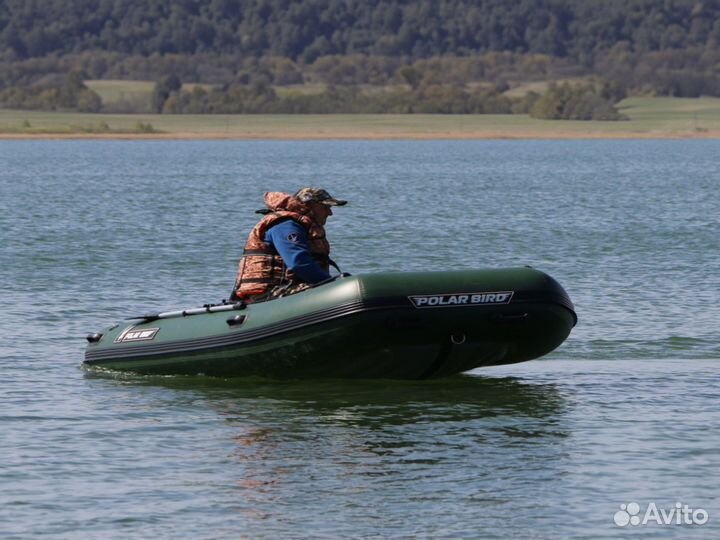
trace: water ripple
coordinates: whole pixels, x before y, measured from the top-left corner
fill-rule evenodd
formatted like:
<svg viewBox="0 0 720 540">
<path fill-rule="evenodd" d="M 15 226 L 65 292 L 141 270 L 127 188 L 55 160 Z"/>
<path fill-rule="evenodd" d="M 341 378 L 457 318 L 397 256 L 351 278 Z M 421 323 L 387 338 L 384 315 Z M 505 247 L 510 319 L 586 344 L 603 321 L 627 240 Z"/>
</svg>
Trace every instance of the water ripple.
<svg viewBox="0 0 720 540">
<path fill-rule="evenodd" d="M 0 151 L 0 294 L 3 300 L 0 364 L 4 376 L 0 403 L 0 538 L 12 539 L 161 538 L 601 538 L 711 538 L 720 535 L 719 458 L 720 248 L 718 141 L 145 142 L 1 142 Z M 361 381 L 268 382 L 211 380 L 194 377 L 134 377 L 81 371 L 85 334 L 136 312 L 192 306 L 225 298 L 262 190 L 291 190 L 318 183 L 352 202 L 336 212 L 328 227 L 335 258 L 347 272 L 533 265 L 552 274 L 565 286 L 576 304 L 580 321 L 567 342 L 543 360 L 431 382 Z M 622 503 L 671 507 L 678 501 L 708 511 L 711 520 L 704 526 L 619 528 L 612 522 Z"/>
</svg>

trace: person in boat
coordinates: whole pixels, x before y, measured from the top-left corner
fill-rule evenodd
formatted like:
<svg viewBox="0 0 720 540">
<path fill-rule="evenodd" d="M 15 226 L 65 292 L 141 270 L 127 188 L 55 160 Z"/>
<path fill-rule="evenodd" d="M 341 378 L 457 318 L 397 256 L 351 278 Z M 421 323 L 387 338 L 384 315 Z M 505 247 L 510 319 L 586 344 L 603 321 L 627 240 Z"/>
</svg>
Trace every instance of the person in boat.
<svg viewBox="0 0 720 540">
<path fill-rule="evenodd" d="M 256 212 L 265 215 L 250 232 L 239 265 L 231 300 L 242 300 L 248 302 L 264 301 L 300 292 L 314 285 L 330 279 L 330 266 L 338 267 L 329 257 L 330 249 L 324 227 L 328 217 L 332 215 L 332 207 L 345 205 L 347 201 L 334 198 L 325 189 L 306 187 L 292 195 L 279 192 L 268 192 L 263 195 L 266 208 Z"/>
</svg>

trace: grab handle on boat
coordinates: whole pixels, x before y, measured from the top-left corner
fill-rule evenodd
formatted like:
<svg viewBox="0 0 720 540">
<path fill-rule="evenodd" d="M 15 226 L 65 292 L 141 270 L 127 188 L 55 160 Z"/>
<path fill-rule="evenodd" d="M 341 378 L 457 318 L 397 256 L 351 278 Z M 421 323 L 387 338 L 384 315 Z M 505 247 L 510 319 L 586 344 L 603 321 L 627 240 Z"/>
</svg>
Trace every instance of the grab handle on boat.
<svg viewBox="0 0 720 540">
<path fill-rule="evenodd" d="M 230 327 L 242 325 L 246 319 L 246 315 L 236 315 L 236 316 L 228 318 L 226 322 Z"/>
<path fill-rule="evenodd" d="M 466 342 L 466 335 L 463 333 L 455 333 L 450 335 L 450 340 L 453 345 L 460 345 Z"/>
<path fill-rule="evenodd" d="M 104 334 L 96 332 L 88 335 L 87 334 L 86 338 L 89 343 L 96 343 L 100 341 Z"/>
</svg>

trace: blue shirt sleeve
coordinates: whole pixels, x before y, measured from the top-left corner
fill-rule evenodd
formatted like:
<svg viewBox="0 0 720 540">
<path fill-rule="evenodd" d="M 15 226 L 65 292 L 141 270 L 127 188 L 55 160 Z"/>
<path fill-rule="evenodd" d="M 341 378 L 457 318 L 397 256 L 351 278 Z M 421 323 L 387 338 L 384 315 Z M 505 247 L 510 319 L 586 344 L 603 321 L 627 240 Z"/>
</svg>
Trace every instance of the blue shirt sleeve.
<svg viewBox="0 0 720 540">
<path fill-rule="evenodd" d="M 322 269 L 314 259 L 311 253 L 306 229 L 295 221 L 287 220 L 273 226 L 266 232 L 264 241 L 274 248 L 282 258 L 288 268 L 294 272 L 299 279 L 308 283 L 316 283 L 330 278 L 330 274 Z"/>
</svg>

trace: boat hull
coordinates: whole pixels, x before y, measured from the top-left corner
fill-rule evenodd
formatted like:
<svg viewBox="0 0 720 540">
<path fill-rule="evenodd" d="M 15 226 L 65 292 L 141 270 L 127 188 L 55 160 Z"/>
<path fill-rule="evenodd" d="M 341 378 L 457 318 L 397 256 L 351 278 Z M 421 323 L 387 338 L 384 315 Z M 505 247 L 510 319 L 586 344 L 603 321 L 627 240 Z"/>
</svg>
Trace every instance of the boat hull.
<svg viewBox="0 0 720 540">
<path fill-rule="evenodd" d="M 515 269 L 366 275 L 348 277 L 293 296 L 231 310 L 157 319 L 143 319 L 105 331 L 99 340 L 87 346 L 85 366 L 149 374 L 177 374 L 233 377 L 256 376 L 287 379 L 331 377 L 420 379 L 447 376 L 480 367 L 520 362 L 537 358 L 555 349 L 567 338 L 576 321 L 573 305 L 560 285 L 546 274 L 529 268 Z"/>
</svg>

